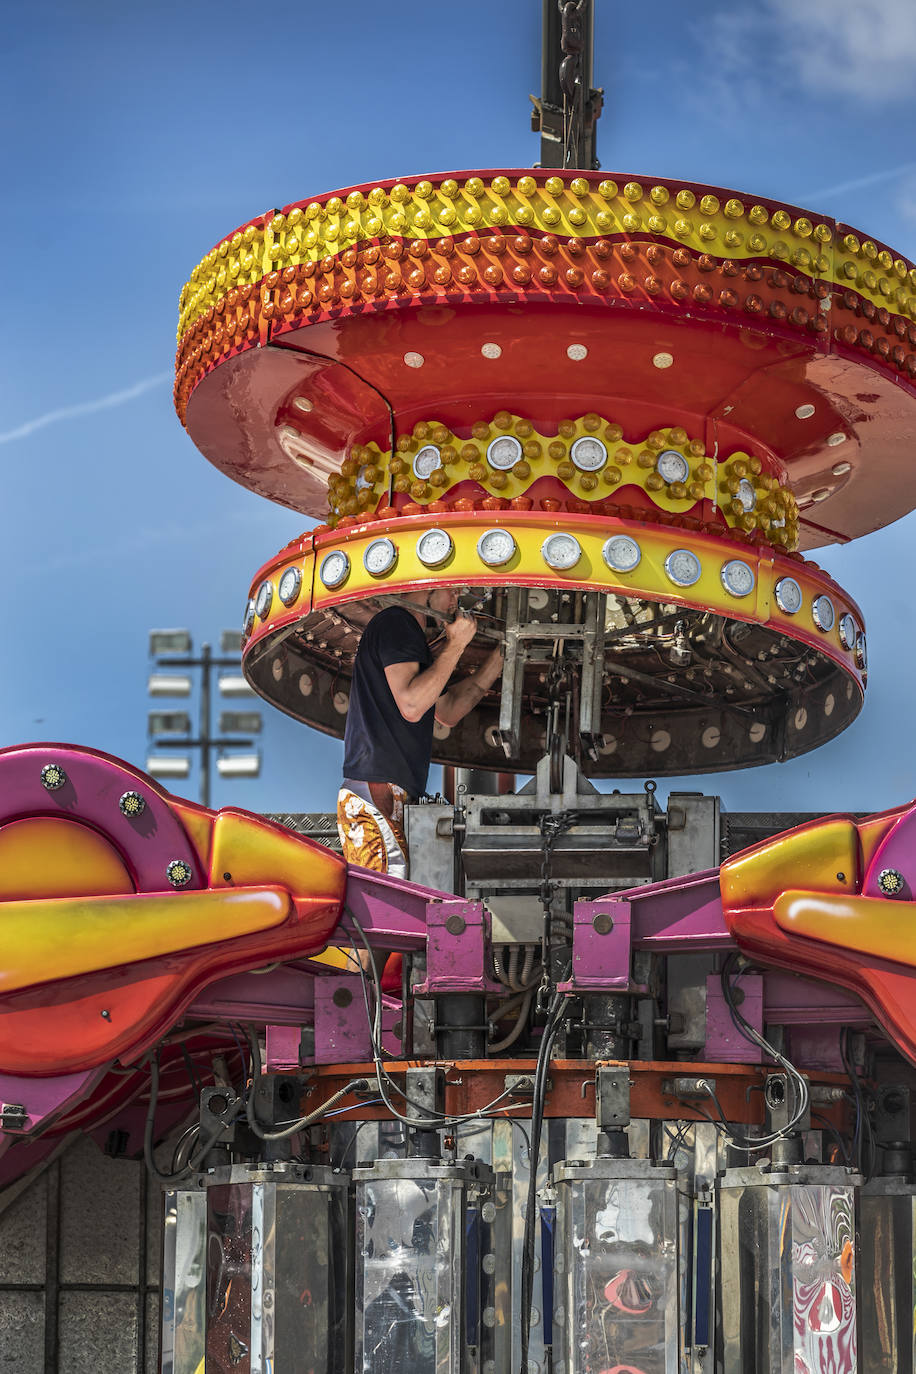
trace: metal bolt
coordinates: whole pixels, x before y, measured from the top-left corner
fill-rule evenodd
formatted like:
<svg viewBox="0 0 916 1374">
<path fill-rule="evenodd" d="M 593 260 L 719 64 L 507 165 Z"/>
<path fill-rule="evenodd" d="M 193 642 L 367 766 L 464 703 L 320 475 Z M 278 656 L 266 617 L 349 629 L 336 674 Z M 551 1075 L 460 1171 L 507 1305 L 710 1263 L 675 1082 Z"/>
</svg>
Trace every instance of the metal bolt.
<svg viewBox="0 0 916 1374">
<path fill-rule="evenodd" d="M 457 914 L 453 914 L 447 920 L 445 924 L 445 928 L 448 933 L 454 936 L 462 935 L 466 928 L 466 923 L 463 917 Z"/>
<path fill-rule="evenodd" d="M 111 1014 L 109 1010 L 103 1009 L 100 1013 L 101 1017 L 109 1021 L 111 1020 Z"/>
<path fill-rule="evenodd" d="M 343 1009 L 352 1003 L 353 995 L 349 989 L 343 988 L 339 988 L 332 994 L 332 1000 L 335 1006 Z"/>
<path fill-rule="evenodd" d="M 607 913 L 600 913 L 593 918 L 593 928 L 598 935 L 608 935 L 613 929 L 613 918 Z"/>
</svg>

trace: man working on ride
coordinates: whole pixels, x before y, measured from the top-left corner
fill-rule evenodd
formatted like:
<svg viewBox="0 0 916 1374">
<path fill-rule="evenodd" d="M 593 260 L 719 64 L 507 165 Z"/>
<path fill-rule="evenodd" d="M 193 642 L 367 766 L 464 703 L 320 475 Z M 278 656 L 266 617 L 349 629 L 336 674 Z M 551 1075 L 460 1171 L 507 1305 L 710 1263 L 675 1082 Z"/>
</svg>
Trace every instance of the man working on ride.
<svg viewBox="0 0 916 1374">
<path fill-rule="evenodd" d="M 338 801 L 337 818 L 344 856 L 348 861 L 399 877 L 407 877 L 408 863 L 403 826 L 404 805 L 425 792 L 432 747 L 434 718 L 450 728 L 462 720 L 478 703 L 502 670 L 502 650 L 496 647 L 475 673 L 446 690 L 450 678 L 477 629 L 474 617 L 457 609 L 457 596 L 452 589 L 438 588 L 410 597 L 408 605 L 387 607 L 372 619 L 363 633 L 355 660 L 345 736 L 344 778 Z M 440 617 L 454 616 L 446 625 L 440 642 L 431 647 L 426 636 L 427 610 Z"/>
</svg>

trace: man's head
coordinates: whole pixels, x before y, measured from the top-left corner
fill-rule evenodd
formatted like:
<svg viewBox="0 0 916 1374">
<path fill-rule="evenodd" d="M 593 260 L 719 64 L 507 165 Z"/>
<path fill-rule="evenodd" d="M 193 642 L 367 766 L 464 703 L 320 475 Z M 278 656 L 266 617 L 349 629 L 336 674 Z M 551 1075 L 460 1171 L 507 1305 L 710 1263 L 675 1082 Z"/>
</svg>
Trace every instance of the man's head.
<svg viewBox="0 0 916 1374">
<path fill-rule="evenodd" d="M 427 591 L 425 604 L 427 609 L 438 615 L 453 616 L 457 610 L 458 606 L 457 592 L 452 588 L 445 587 L 437 587 Z"/>
</svg>

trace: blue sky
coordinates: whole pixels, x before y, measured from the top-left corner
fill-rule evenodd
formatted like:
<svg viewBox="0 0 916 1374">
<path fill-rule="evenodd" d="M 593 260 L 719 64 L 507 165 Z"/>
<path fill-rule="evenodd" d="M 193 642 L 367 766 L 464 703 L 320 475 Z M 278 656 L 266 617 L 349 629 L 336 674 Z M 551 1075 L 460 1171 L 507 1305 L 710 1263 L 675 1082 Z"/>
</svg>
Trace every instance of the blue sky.
<svg viewBox="0 0 916 1374">
<path fill-rule="evenodd" d="M 261 9 L 232 1 L 132 7 L 96 0 L 67 5 L 37 2 L 6 11 L 0 96 L 5 330 L 0 345 L 0 451 L 7 509 L 0 558 L 5 599 L 5 670 L 0 678 L 3 744 L 49 739 L 90 744 L 142 765 L 146 755 L 147 634 L 150 627 L 188 625 L 198 643 L 238 624 L 251 575 L 308 522 L 233 485 L 198 455 L 173 414 L 170 395 L 178 294 L 192 266 L 222 235 L 266 208 L 363 181 L 430 171 L 532 165 L 539 151 L 528 125 L 528 94 L 540 88 L 540 0 L 466 0 L 459 6 L 401 3 Z M 916 9 L 911 0 L 694 0 L 659 0 L 649 9 L 597 0 L 595 76 L 607 93 L 597 144 L 605 170 L 703 181 L 788 201 L 844 219 L 916 259 L 916 93 Z M 729 809 L 879 809 L 914 794 L 911 696 L 914 665 L 912 595 L 909 584 L 916 515 L 819 559 L 864 608 L 872 676 L 863 714 L 834 744 L 787 765 L 662 784 L 718 791 Z M 328 809 L 336 789 L 341 747 L 265 707 L 264 766 L 259 781 L 217 783 L 214 803 L 263 810 Z M 915 499 L 901 481 L 900 510 Z"/>
</svg>

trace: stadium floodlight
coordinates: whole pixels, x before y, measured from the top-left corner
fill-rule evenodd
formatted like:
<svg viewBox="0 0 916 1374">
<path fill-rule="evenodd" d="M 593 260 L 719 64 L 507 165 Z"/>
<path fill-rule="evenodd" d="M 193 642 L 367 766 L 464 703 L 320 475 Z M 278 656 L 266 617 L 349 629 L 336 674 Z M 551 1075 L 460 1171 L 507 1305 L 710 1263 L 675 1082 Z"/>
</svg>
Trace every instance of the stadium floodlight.
<svg viewBox="0 0 916 1374">
<path fill-rule="evenodd" d="M 258 711 L 221 711 L 219 718 L 219 733 L 224 734 L 250 734 L 259 733 L 262 728 L 262 717 Z"/>
<path fill-rule="evenodd" d="M 150 657 L 156 658 L 168 655 L 189 655 L 192 650 L 192 640 L 190 632 L 185 629 L 175 629 L 171 630 L 154 630 L 149 632 L 149 649 Z"/>
<path fill-rule="evenodd" d="M 223 630 L 221 633 L 221 653 L 225 655 L 231 654 L 241 656 L 243 640 L 243 635 L 241 630 Z"/>
<path fill-rule="evenodd" d="M 191 719 L 188 712 L 180 711 L 176 712 L 150 712 L 148 716 L 148 732 L 151 736 L 168 735 L 189 735 L 191 730 Z"/>
<path fill-rule="evenodd" d="M 260 772 L 260 757 L 257 753 L 248 755 L 234 755 L 217 759 L 217 769 L 220 776 L 229 778 L 248 777 L 258 777 Z"/>
<path fill-rule="evenodd" d="M 240 674 L 221 674 L 218 681 L 220 694 L 226 697 L 254 697 L 256 694 L 245 678 Z"/>
<path fill-rule="evenodd" d="M 251 698 L 256 695 L 240 672 L 241 632 L 227 629 L 221 632 L 221 656 L 215 656 L 206 642 L 197 654 L 191 653 L 191 636 L 188 630 L 159 630 L 150 632 L 150 651 L 155 663 L 147 685 L 150 697 L 197 697 L 198 728 L 194 726 L 190 711 L 149 711 L 149 736 L 153 742 L 149 747 L 164 751 L 148 760 L 148 770 L 154 778 L 188 778 L 191 759 L 164 753 L 168 750 L 195 751 L 199 759 L 200 800 L 204 806 L 210 807 L 212 751 L 233 751 L 234 756 L 217 758 L 217 774 L 227 778 L 260 776 L 260 757 L 234 752 L 252 748 L 254 741 L 250 736 L 261 733 L 262 720 L 258 711 L 221 712 L 219 733 L 211 731 L 211 704 L 214 669 L 226 670 L 217 679 L 222 697 Z"/>
<path fill-rule="evenodd" d="M 187 675 L 178 675 L 158 673 L 152 673 L 148 680 L 148 694 L 153 697 L 188 697 L 191 693 L 191 678 Z"/>
<path fill-rule="evenodd" d="M 189 777 L 190 767 L 190 761 L 186 756 L 151 756 L 146 759 L 146 770 L 152 777 L 170 779 L 181 779 Z"/>
</svg>

